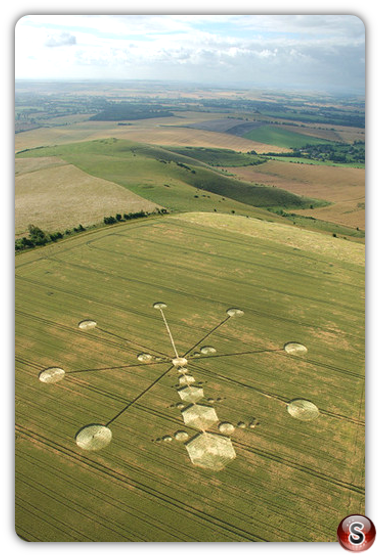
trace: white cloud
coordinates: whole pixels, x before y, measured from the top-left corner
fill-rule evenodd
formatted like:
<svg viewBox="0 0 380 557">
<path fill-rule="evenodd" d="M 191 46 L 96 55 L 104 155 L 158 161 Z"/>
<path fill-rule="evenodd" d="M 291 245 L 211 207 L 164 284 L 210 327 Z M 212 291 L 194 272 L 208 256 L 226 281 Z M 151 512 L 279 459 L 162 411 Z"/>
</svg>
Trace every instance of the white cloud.
<svg viewBox="0 0 380 557">
<path fill-rule="evenodd" d="M 253 85 L 280 82 L 283 87 L 291 87 L 293 83 L 305 83 L 305 87 L 338 85 L 344 87 L 360 84 L 364 88 L 363 62 L 365 37 L 363 24 L 355 16 L 188 16 L 140 15 L 126 16 L 57 15 L 53 16 L 28 16 L 20 20 L 16 29 L 16 76 L 21 77 L 73 77 L 116 78 L 208 80 L 225 84 L 242 82 Z M 45 48 L 72 45 L 76 48 Z"/>
<path fill-rule="evenodd" d="M 268 58 L 275 57 L 277 53 L 277 49 L 273 50 L 265 49 L 258 52 L 257 51 L 257 56 L 260 58 Z"/>
<path fill-rule="evenodd" d="M 280 34 L 290 34 L 327 36 L 344 37 L 364 36 L 365 32 L 364 25 L 360 19 L 355 16 L 349 15 L 288 15 L 258 15 L 236 16 L 234 22 L 238 25 L 244 28 L 259 32 L 265 31 Z"/>
<path fill-rule="evenodd" d="M 59 33 L 49 34 L 45 41 L 44 45 L 48 47 L 56 47 L 72 45 L 76 45 L 76 37 L 68 32 L 61 32 Z"/>
</svg>

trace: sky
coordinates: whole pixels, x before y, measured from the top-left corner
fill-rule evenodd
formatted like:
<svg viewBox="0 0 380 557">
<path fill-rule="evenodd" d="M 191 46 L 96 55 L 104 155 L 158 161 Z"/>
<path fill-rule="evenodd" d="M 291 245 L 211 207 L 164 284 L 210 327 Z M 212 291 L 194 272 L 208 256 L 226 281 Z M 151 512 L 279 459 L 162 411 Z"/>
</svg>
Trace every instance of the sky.
<svg viewBox="0 0 380 557">
<path fill-rule="evenodd" d="M 17 22 L 15 34 L 15 79 L 79 80 L 88 79 L 120 80 L 141 79 L 180 81 L 220 87 L 251 87 L 290 90 L 319 91 L 354 94 L 363 94 L 365 85 L 365 28 L 360 18 L 352 15 L 32 15 L 23 17 Z"/>
</svg>

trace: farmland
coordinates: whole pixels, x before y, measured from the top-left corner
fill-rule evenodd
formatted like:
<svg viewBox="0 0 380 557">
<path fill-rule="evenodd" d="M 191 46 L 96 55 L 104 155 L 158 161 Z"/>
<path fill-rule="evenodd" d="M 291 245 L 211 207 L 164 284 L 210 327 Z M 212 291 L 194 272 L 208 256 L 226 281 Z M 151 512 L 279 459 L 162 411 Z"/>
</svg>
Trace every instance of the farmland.
<svg viewBox="0 0 380 557">
<path fill-rule="evenodd" d="M 207 131 L 201 131 L 183 126 L 183 119 L 179 123 L 177 118 L 164 117 L 164 118 L 134 121 L 131 126 L 120 126 L 116 123 L 105 121 L 90 121 L 80 122 L 67 126 L 51 127 L 28 131 L 17 135 L 15 141 L 16 151 L 38 147 L 42 145 L 52 145 L 68 143 L 76 141 L 86 141 L 112 137 L 156 145 L 173 146 L 186 146 L 220 148 L 246 152 L 254 150 L 258 153 L 262 153 L 268 151 L 268 145 L 240 137 L 227 134 Z M 283 152 L 287 149 L 273 146 L 272 151 Z"/>
<path fill-rule="evenodd" d="M 20 84 L 16 90 L 16 177 L 15 181 L 16 277 L 16 532 L 26 541 L 69 542 L 334 542 L 341 517 L 364 510 L 364 310 L 365 264 L 364 227 L 364 111 L 361 99 L 332 99 L 313 96 L 191 88 L 180 90 L 166 84 L 84 84 Z M 332 156 L 343 158 L 333 166 Z"/>
<path fill-rule="evenodd" d="M 307 207 L 301 214 L 343 225 L 365 229 L 365 173 L 364 169 L 337 166 L 331 167 L 324 165 L 298 164 L 276 160 L 277 161 L 269 161 L 262 165 L 227 169 L 232 173 L 246 181 L 249 180 L 255 183 L 275 186 L 297 194 L 330 201 L 331 205 L 324 207 Z"/>
<path fill-rule="evenodd" d="M 189 87 L 185 92 L 155 84 L 151 90 L 143 84 L 93 84 L 92 91 L 86 84 L 64 87 L 64 96 L 52 83 L 34 85 L 17 84 L 16 111 L 17 122 L 27 130 L 16 134 L 16 152 L 18 157 L 57 157 L 89 175 L 81 180 L 98 178 L 127 189 L 129 193 L 114 189 L 116 204 L 111 203 L 109 196 L 104 206 L 106 211 L 123 213 L 125 205 L 116 208 L 118 195 L 125 196 L 134 193 L 154 205 L 161 206 L 173 212 L 194 210 L 227 212 L 273 220 L 278 218 L 265 210 L 276 205 L 278 211 L 291 209 L 289 224 L 350 238 L 362 238 L 364 228 L 364 164 L 350 161 L 358 159 L 357 151 L 364 155 L 364 109 L 361 99 L 340 100 L 296 95 L 286 95 L 241 91 L 203 91 Z M 65 216 L 59 208 L 59 218 L 50 215 L 46 223 L 47 230 L 55 222 L 80 224 L 83 219 L 68 209 Z M 97 225 L 101 219 L 95 186 L 93 200 L 86 207 L 86 223 Z M 118 145 L 113 146 L 114 152 L 106 155 L 94 147 L 112 141 L 124 146 L 125 156 L 135 148 L 134 160 L 121 160 Z M 17 211 L 18 233 L 27 228 L 34 213 Z M 344 184 L 345 172 L 352 166 L 362 166 L 354 181 L 349 174 L 346 190 Z M 301 172 L 293 162 L 307 163 L 322 169 Z M 197 173 L 196 177 L 174 166 L 179 160 Z M 59 207 L 78 206 L 75 195 L 70 202 L 61 197 Z M 274 163 L 264 155 L 269 152 L 271 157 L 282 155 L 275 171 L 270 171 Z M 110 171 L 110 162 L 119 163 L 115 171 Z M 303 197 L 297 201 L 285 192 Z M 347 161 L 332 163 L 331 157 Z M 38 212 L 47 215 L 45 206 Z M 70 188 L 62 188 L 69 194 Z"/>
<path fill-rule="evenodd" d="M 364 234 L 364 170 L 347 167 L 331 168 L 326 166 L 296 165 L 286 162 L 269 160 L 261 156 L 248 153 L 239 153 L 228 149 L 161 147 L 112 138 L 95 141 L 63 144 L 58 146 L 29 149 L 17 154 L 17 164 L 32 164 L 35 169 L 41 159 L 43 175 L 55 183 L 53 169 L 44 169 L 44 159 L 63 160 L 86 181 L 98 178 L 122 195 L 121 189 L 125 188 L 124 200 L 120 196 L 120 207 L 108 196 L 103 208 L 97 207 L 95 181 L 92 202 L 87 203 L 84 216 L 93 214 L 94 224 L 98 224 L 102 213 L 115 206 L 115 212 L 123 213 L 125 207 L 142 205 L 145 198 L 147 207 L 164 207 L 173 212 L 197 210 L 227 213 L 257 217 L 272 221 L 277 219 L 276 212 L 294 224 L 310 229 L 352 238 L 362 238 Z M 70 213 L 62 202 L 56 209 L 56 215 L 42 211 L 42 205 L 37 207 L 42 228 L 50 229 L 52 222 L 79 219 L 78 210 Z M 35 223 L 31 221 L 31 213 L 26 210 L 17 220 L 21 229 Z M 75 200 L 82 190 L 71 186 L 76 195 L 66 200 L 66 206 L 76 207 Z M 39 182 L 35 173 L 38 192 L 43 188 L 44 181 Z M 233 167 L 222 168 L 223 162 L 233 164 Z M 22 177 L 18 177 L 15 183 L 22 182 Z M 289 211 L 289 218 L 285 216 L 284 210 Z M 16 188 L 16 202 L 19 195 Z M 45 214 L 46 225 L 42 222 Z"/>
<path fill-rule="evenodd" d="M 244 137 L 248 139 L 271 145 L 288 148 L 300 148 L 307 144 L 319 143 L 322 141 L 318 138 L 305 136 L 305 135 L 273 126 L 267 126 L 263 125 L 245 134 Z"/>
<path fill-rule="evenodd" d="M 349 512 L 364 512 L 363 441 L 364 246 L 317 234 L 290 227 L 241 217 L 195 213 L 163 217 L 101 229 L 20 255 L 16 258 L 16 409 L 17 417 L 16 458 L 17 534 L 31 541 L 335 541 L 336 523 Z M 180 355 L 185 353 L 213 330 L 206 342 L 216 349 L 215 357 L 189 355 L 188 370 L 204 390 L 205 404 L 216 409 L 220 420 L 235 424 L 257 419 L 257 428 L 237 428 L 231 437 L 237 457 L 217 474 L 192 465 L 182 441 L 157 441 L 184 429 L 191 437 L 196 433 L 184 424 L 178 404 L 178 370 L 167 364 L 174 355 L 163 321 L 151 304 L 163 300 L 167 305 L 166 314 Z M 113 441 L 100 452 L 87 452 L 75 445 L 75 435 L 83 426 L 93 423 L 106 424 L 165 372 L 163 378 L 110 425 Z M 311 400 L 321 412 L 316 421 L 304 422 L 293 418 L 285 409 L 288 402 L 299 398 Z M 64 381 L 50 385 L 38 381 L 39 372 L 54 365 L 66 371 Z M 307 355 L 291 356 L 282 349 L 288 341 L 302 342 L 308 349 Z M 95 319 L 97 327 L 87 332 L 77 328 L 82 319 Z M 148 350 L 157 358 L 145 365 L 137 360 L 137 355 Z M 241 308 L 245 315 L 225 321 L 227 308 Z M 217 433 L 216 423 L 209 431 Z"/>
<path fill-rule="evenodd" d="M 51 157 L 64 161 L 86 176 L 95 178 L 117 185 L 125 190 L 125 196 L 137 195 L 135 204 L 138 205 L 137 200 L 143 198 L 150 201 L 150 207 L 154 204 L 165 207 L 172 211 L 186 211 L 197 208 L 209 211 L 234 212 L 248 216 L 257 216 L 260 208 L 271 207 L 306 207 L 316 201 L 298 196 L 284 190 L 257 186 L 223 174 L 196 159 L 161 148 L 111 138 L 111 139 L 62 145 L 57 147 L 33 149 L 20 153 L 16 161 L 33 161 L 34 166 L 40 157 L 44 166 L 44 159 Z M 41 172 L 48 174 L 54 183 L 55 179 L 51 171 L 42 168 Z M 249 160 L 258 161 L 258 156 L 245 157 Z"/>
<path fill-rule="evenodd" d="M 157 205 L 137 195 L 114 183 L 91 176 L 57 157 L 16 159 L 16 174 L 15 187 L 16 191 L 15 224 L 16 235 L 25 233 L 28 225 L 32 223 L 51 232 L 75 227 L 80 223 L 87 226 L 102 220 L 104 216 L 122 211 L 128 212 L 147 211 L 154 211 Z"/>
</svg>

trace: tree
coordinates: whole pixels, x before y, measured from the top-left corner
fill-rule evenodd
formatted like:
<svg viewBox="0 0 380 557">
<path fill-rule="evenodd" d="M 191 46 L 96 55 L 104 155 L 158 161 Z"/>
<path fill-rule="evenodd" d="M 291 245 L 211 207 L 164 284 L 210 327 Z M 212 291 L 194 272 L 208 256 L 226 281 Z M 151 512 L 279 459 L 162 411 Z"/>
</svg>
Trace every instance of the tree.
<svg viewBox="0 0 380 557">
<path fill-rule="evenodd" d="M 30 239 L 34 245 L 45 245 L 50 239 L 49 235 L 44 232 L 43 230 L 36 226 L 31 224 L 28 227 Z"/>
</svg>

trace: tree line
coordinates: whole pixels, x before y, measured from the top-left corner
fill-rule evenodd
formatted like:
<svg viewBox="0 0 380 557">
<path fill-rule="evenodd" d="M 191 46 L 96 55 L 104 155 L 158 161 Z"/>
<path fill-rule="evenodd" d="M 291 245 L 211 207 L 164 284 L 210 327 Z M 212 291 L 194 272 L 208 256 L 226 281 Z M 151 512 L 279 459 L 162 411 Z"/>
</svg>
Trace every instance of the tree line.
<svg viewBox="0 0 380 557">
<path fill-rule="evenodd" d="M 55 242 L 71 235 L 85 231 L 86 229 L 82 224 L 70 229 L 66 229 L 65 232 L 55 232 L 49 233 L 34 225 L 30 224 L 28 227 L 28 235 L 15 240 L 15 248 L 16 252 L 27 249 L 31 249 L 39 246 L 43 246 L 49 243 L 55 243 Z M 109 225 L 127 221 L 134 219 L 143 218 L 153 214 L 158 214 L 163 215 L 168 214 L 168 209 L 158 209 L 153 213 L 141 211 L 130 213 L 126 213 L 122 214 L 118 213 L 114 216 L 104 217 L 103 222 L 104 224 Z"/>
</svg>

